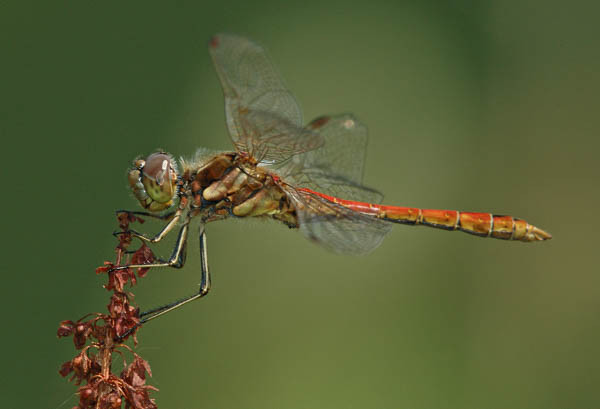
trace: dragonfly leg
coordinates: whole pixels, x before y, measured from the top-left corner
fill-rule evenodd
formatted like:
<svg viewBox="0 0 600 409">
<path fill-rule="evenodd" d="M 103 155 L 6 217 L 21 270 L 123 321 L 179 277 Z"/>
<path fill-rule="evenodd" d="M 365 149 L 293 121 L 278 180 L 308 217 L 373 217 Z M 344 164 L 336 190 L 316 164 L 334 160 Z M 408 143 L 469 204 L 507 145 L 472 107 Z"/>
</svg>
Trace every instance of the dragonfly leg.
<svg viewBox="0 0 600 409">
<path fill-rule="evenodd" d="M 118 217 L 121 214 L 127 214 L 136 216 L 140 216 L 149 217 L 162 220 L 168 220 L 175 215 L 177 211 L 172 211 L 161 215 L 142 211 L 132 211 L 120 209 L 115 212 Z"/>
<path fill-rule="evenodd" d="M 211 286 L 210 272 L 208 267 L 207 254 L 206 235 L 204 229 L 204 224 L 201 228 L 199 241 L 200 245 L 201 269 L 201 280 L 199 289 L 196 293 L 165 305 L 149 310 L 145 311 L 140 314 L 141 319 L 138 324 L 119 337 L 121 339 L 125 338 L 137 328 L 149 321 L 199 298 L 203 297 L 208 294 Z"/>
<path fill-rule="evenodd" d="M 155 235 L 153 237 L 149 237 L 143 234 L 131 229 L 126 231 L 118 231 L 113 233 L 114 236 L 118 236 L 124 234 L 131 234 L 132 236 L 144 241 L 152 243 L 156 243 L 163 239 L 173 228 L 179 220 L 183 211 L 182 209 L 178 209 L 174 212 L 169 213 L 171 214 L 164 215 L 165 217 L 154 215 L 158 218 L 162 220 L 169 220 L 167 224 Z M 144 212 L 130 212 L 133 214 L 142 213 L 146 213 Z"/>
<path fill-rule="evenodd" d="M 187 239 L 190 219 L 188 219 L 179 231 L 175 247 L 168 261 L 159 260 L 158 262 L 145 264 L 132 264 L 121 266 L 114 266 L 111 271 L 116 271 L 131 268 L 146 268 L 165 267 L 182 268 L 185 262 Z"/>
</svg>

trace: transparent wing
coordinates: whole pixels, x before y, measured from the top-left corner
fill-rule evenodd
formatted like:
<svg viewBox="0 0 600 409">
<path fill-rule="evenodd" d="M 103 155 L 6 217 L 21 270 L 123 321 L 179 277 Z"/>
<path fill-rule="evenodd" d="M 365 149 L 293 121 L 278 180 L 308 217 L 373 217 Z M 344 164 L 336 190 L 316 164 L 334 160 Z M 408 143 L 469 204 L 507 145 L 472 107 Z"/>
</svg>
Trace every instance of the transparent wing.
<svg viewBox="0 0 600 409">
<path fill-rule="evenodd" d="M 376 190 L 363 186 L 362 182 L 368 135 L 367 127 L 351 114 L 343 114 L 335 116 L 323 116 L 316 119 L 307 125 L 306 129 L 319 134 L 324 142 L 318 149 L 295 155 L 284 162 L 270 167 L 288 183 L 300 187 L 304 187 L 336 197 L 373 203 L 378 203 L 383 199 L 383 195 Z"/>
<path fill-rule="evenodd" d="M 319 134 L 308 129 L 298 127 L 274 112 L 255 110 L 249 110 L 238 117 L 243 136 L 236 145 L 238 150 L 247 152 L 260 163 L 267 164 L 276 164 L 284 162 L 294 155 L 318 148 L 323 143 Z"/>
<path fill-rule="evenodd" d="M 294 97 L 286 88 L 281 78 L 262 47 L 245 38 L 228 34 L 218 34 L 211 39 L 209 49 L 224 92 L 227 126 L 232 140 L 238 151 L 247 152 L 260 162 L 276 163 L 286 160 L 292 155 L 315 149 L 321 145 L 322 141 L 318 133 L 302 127 L 302 112 Z"/>
<path fill-rule="evenodd" d="M 357 212 L 329 201 L 321 197 L 302 190 L 297 190 L 287 184 L 282 187 L 296 208 L 300 230 L 309 239 L 336 253 L 347 254 L 365 254 L 373 250 L 380 245 L 386 234 L 390 231 L 392 226 L 383 220 Z"/>
</svg>

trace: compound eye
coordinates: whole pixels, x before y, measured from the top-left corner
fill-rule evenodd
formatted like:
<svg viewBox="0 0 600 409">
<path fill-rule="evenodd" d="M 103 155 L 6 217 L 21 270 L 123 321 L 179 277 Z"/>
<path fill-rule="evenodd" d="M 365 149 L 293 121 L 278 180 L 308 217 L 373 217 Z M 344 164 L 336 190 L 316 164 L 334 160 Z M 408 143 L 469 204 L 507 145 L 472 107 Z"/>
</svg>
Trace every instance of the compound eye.
<svg viewBox="0 0 600 409">
<path fill-rule="evenodd" d="M 169 174 L 172 169 L 170 163 L 170 158 L 167 154 L 161 153 L 154 153 L 149 156 L 145 161 L 140 161 L 143 168 L 143 174 L 147 177 L 155 180 L 157 184 L 162 184 L 168 180 Z"/>
<path fill-rule="evenodd" d="M 146 159 L 141 170 L 142 172 L 142 182 L 147 193 L 154 201 L 161 203 L 167 203 L 172 199 L 175 193 L 177 175 L 171 163 L 171 156 L 165 153 L 159 152 L 151 155 Z"/>
</svg>

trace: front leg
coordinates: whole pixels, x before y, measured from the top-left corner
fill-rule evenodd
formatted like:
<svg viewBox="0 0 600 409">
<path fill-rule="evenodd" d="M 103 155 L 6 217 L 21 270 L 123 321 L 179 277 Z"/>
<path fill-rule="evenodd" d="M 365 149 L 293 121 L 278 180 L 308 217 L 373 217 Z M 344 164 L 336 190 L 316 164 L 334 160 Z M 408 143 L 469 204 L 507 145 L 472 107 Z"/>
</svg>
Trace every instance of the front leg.
<svg viewBox="0 0 600 409">
<path fill-rule="evenodd" d="M 171 211 L 164 214 L 158 214 L 142 211 L 132 211 L 120 209 L 115 211 L 117 217 L 118 217 L 122 214 L 132 215 L 137 216 L 149 217 L 161 220 L 168 220 L 175 215 L 176 211 Z"/>
<path fill-rule="evenodd" d="M 112 271 L 116 271 L 131 268 L 144 268 L 167 267 L 179 268 L 183 267 L 185 261 L 187 241 L 190 219 L 188 218 L 179 231 L 176 243 L 171 256 L 168 261 L 159 260 L 159 262 L 146 264 L 133 264 L 121 266 L 117 266 L 112 269 Z"/>
<path fill-rule="evenodd" d="M 174 212 L 172 212 L 162 216 L 152 215 L 154 217 L 158 218 L 162 220 L 170 220 L 154 237 L 149 237 L 143 234 L 131 229 L 123 231 L 114 232 L 113 235 L 117 237 L 117 236 L 125 234 L 131 234 L 132 236 L 144 241 L 151 243 L 156 243 L 162 240 L 173 228 L 179 220 L 183 212 L 183 209 L 178 209 Z M 128 212 L 128 214 L 145 214 L 145 212 Z"/>
</svg>

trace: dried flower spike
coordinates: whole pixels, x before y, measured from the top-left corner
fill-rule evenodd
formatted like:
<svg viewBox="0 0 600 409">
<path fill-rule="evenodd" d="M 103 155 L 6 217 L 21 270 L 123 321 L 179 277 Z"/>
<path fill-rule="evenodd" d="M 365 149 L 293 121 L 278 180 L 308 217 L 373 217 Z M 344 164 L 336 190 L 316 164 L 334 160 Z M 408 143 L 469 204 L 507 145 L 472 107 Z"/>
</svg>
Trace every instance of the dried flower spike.
<svg viewBox="0 0 600 409">
<path fill-rule="evenodd" d="M 129 231 L 129 224 L 135 222 L 143 223 L 142 219 L 128 212 L 119 212 L 117 216 L 121 232 L 117 235 L 119 242 L 116 248 L 116 259 L 114 263 L 108 261 L 96 269 L 96 274 L 107 274 L 107 282 L 103 288 L 112 292 L 106 314 L 99 313 L 89 314 L 77 321 L 65 320 L 60 323 L 57 332 L 59 338 L 71 336 L 75 346 L 80 352 L 72 359 L 62 364 L 58 374 L 64 377 L 71 375 L 70 380 L 81 386 L 78 388 L 79 402 L 76 408 L 85 409 L 115 409 L 123 407 L 134 409 L 157 409 L 155 402 L 148 393 L 159 390 L 146 383 L 147 376 L 152 376 L 149 364 L 123 342 L 131 336 L 137 346 L 136 334 L 139 322 L 139 309 L 132 304 L 133 294 L 124 290 L 127 284 L 131 287 L 137 283 L 137 279 L 145 276 L 148 269 L 143 268 L 133 269 L 127 268 L 115 271 L 114 267 L 131 264 L 144 264 L 154 262 L 154 254 L 144 243 L 131 256 L 127 249 L 133 240 Z M 114 351 L 120 354 L 124 352 L 133 354 L 133 361 L 128 365 L 124 362 L 124 368 L 119 375 L 112 373 L 112 359 Z"/>
</svg>

